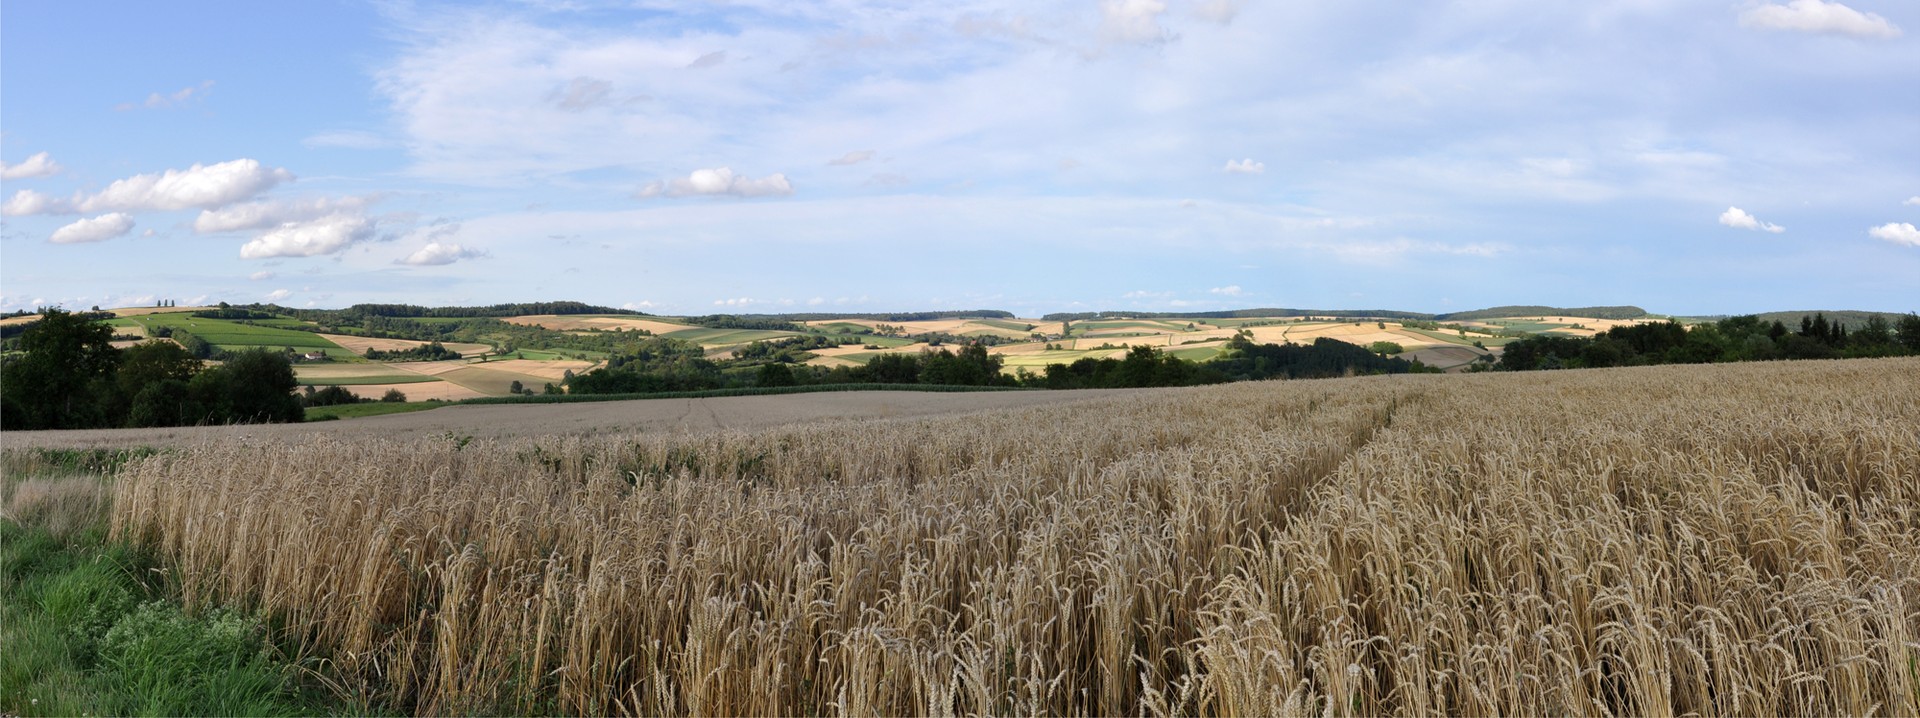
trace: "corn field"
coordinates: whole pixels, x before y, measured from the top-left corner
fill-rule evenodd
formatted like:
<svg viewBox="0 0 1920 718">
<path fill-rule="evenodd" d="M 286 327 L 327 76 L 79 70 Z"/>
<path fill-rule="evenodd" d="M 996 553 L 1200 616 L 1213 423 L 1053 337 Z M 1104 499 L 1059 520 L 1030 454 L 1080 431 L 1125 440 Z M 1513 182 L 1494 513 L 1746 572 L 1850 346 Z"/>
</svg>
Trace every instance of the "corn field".
<svg viewBox="0 0 1920 718">
<path fill-rule="evenodd" d="M 238 606 L 270 614 L 350 693 L 421 714 L 492 713 L 771 715 L 1920 714 L 1920 359 L 1896 359 L 1253 383 L 1137 393 L 1067 405 L 926 419 L 820 423 L 744 433 L 548 437 L 199 445 L 131 463 L 116 482 L 114 533 L 157 549 L 190 604 Z"/>
</svg>

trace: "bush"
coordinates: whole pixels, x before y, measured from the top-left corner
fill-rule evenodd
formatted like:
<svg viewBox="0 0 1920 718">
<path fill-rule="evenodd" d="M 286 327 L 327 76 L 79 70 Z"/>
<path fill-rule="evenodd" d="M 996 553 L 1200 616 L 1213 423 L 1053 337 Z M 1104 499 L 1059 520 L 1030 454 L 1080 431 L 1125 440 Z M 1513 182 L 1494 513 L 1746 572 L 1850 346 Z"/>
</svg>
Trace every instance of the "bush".
<svg viewBox="0 0 1920 718">
<path fill-rule="evenodd" d="M 386 403 L 403 403 L 408 400 L 404 393 L 397 389 L 390 388 L 381 396 L 380 401 Z"/>
</svg>

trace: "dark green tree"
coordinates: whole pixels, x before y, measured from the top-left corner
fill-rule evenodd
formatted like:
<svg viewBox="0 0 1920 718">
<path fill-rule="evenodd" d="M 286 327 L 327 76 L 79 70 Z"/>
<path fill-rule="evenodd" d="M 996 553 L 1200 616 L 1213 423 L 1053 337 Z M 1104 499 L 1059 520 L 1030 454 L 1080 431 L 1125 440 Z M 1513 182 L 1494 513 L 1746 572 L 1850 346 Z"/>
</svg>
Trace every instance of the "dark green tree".
<svg viewBox="0 0 1920 718">
<path fill-rule="evenodd" d="M 111 378 L 118 366 L 119 354 L 111 345 L 112 330 L 108 325 L 55 308 L 44 309 L 40 320 L 20 335 L 19 347 L 25 355 L 10 362 L 0 372 L 0 394 L 4 394 L 4 427 L 10 429 L 85 428 L 118 426 L 119 420 L 111 413 L 117 389 Z"/>
</svg>

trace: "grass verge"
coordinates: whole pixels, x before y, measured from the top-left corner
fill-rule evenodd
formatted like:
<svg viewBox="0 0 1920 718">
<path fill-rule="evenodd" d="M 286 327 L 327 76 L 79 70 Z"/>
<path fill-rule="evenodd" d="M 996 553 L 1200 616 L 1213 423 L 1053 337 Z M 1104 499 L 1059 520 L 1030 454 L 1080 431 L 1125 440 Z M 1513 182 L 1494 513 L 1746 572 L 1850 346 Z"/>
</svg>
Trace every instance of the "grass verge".
<svg viewBox="0 0 1920 718">
<path fill-rule="evenodd" d="M 0 486 L 0 648 L 0 716 L 103 715 L 304 715 L 353 711 L 300 684 L 297 669 L 281 661 L 262 619 L 219 609 L 190 614 L 170 598 L 152 557 L 108 538 L 107 520 L 113 492 L 103 473 L 73 473 L 69 467 L 117 467 L 137 452 L 9 452 Z"/>
<path fill-rule="evenodd" d="M 323 421 L 415 412 L 438 408 L 447 404 L 440 402 L 364 402 L 360 403 L 336 405 L 306 408 L 305 421 Z"/>
</svg>

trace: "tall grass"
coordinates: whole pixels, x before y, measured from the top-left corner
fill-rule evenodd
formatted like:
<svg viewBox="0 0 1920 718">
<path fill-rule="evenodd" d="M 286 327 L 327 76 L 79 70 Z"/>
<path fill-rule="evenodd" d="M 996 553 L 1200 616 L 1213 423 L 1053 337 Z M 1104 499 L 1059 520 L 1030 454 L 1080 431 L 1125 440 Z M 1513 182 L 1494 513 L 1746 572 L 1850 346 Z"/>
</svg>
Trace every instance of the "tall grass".
<svg viewBox="0 0 1920 718">
<path fill-rule="evenodd" d="M 1898 359 L 1472 376 L 1404 376 L 1150 391 L 1075 405 L 924 420 L 826 423 L 751 433 L 340 443 L 324 439 L 284 447 L 214 443 L 131 463 L 116 486 L 115 531 L 162 554 L 189 601 L 267 610 L 360 683 L 354 691 L 422 713 L 989 714 L 1655 714 L 1920 714 L 1920 374 L 1920 360 Z"/>
</svg>

